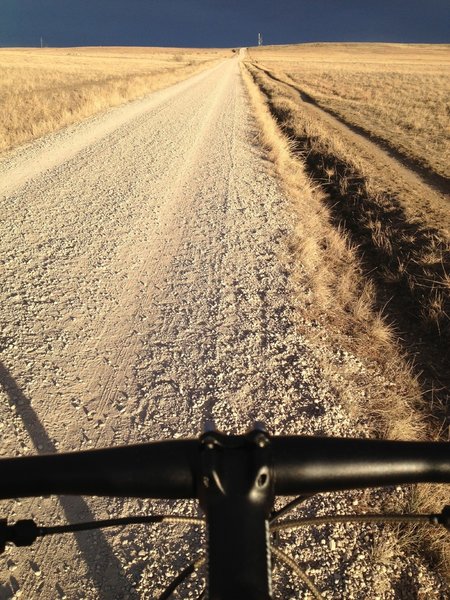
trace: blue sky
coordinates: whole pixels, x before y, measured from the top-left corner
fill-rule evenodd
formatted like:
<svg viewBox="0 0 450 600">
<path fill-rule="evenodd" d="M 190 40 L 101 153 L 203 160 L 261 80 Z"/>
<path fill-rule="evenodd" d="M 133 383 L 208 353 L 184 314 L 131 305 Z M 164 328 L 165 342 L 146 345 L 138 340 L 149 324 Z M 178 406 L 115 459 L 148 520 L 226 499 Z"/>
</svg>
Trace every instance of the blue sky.
<svg viewBox="0 0 450 600">
<path fill-rule="evenodd" d="M 54 46 L 106 45 L 147 45 L 217 47 L 248 46 L 255 45 L 258 31 L 263 33 L 265 43 L 279 44 L 318 41 L 450 42 L 450 0 L 221 0 L 0 0 L 0 46 L 38 46 L 42 35 L 45 45 Z"/>
</svg>

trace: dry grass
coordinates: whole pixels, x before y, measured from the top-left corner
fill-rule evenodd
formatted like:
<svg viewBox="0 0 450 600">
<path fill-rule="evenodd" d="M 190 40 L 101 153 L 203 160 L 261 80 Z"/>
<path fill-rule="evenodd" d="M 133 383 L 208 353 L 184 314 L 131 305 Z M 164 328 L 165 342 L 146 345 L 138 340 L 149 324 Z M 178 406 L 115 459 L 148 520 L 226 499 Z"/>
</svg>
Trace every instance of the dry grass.
<svg viewBox="0 0 450 600">
<path fill-rule="evenodd" d="M 302 45 L 259 48 L 250 50 L 251 57 L 278 75 L 295 84 L 317 101 L 319 105 L 332 111 L 348 123 L 356 125 L 418 163 L 442 176 L 449 177 L 450 153 L 450 58 L 449 45 L 368 44 L 305 44 Z"/>
<path fill-rule="evenodd" d="M 209 66 L 232 53 L 221 50 L 210 50 L 155 48 L 91 48 L 45 49 L 0 49 L 0 153 L 40 136 L 81 120 L 100 111 L 140 97 L 153 91 L 173 84 Z"/>
<path fill-rule="evenodd" d="M 450 345 L 450 287 L 449 283 L 450 261 L 450 216 L 447 210 L 447 219 L 440 210 L 437 216 L 430 212 L 420 221 L 409 214 L 407 205 L 413 198 L 399 189 L 398 195 L 391 181 L 382 188 L 382 181 L 373 181 L 363 160 L 346 144 L 346 140 L 306 111 L 291 89 L 268 77 L 260 70 L 250 67 L 256 82 L 267 96 L 271 110 L 295 148 L 305 162 L 309 175 L 326 193 L 322 202 L 328 206 L 329 219 L 339 233 L 345 232 L 345 236 L 353 246 L 358 248 L 359 263 L 372 287 L 372 303 L 382 312 L 392 331 L 401 332 L 397 339 L 413 361 L 424 391 L 424 412 L 439 422 L 448 434 L 449 420 L 448 408 L 450 383 L 448 368 L 448 349 Z M 330 297 L 339 299 L 339 304 L 347 311 L 365 313 L 360 301 L 348 303 L 346 296 L 334 290 Z M 353 276 L 338 274 L 339 281 L 351 282 Z M 331 271 L 336 272 L 334 257 L 334 253 L 330 258 Z M 379 339 L 385 337 L 377 327 Z M 323 286 L 322 277 L 316 285 Z M 331 280 L 325 273 L 324 281 Z"/>
<path fill-rule="evenodd" d="M 296 144 L 292 137 L 283 136 L 278 125 L 271 115 L 270 104 L 266 105 L 266 99 L 247 74 L 246 79 L 256 112 L 262 127 L 262 140 L 276 166 L 286 193 L 301 216 L 296 225 L 295 235 L 291 242 L 291 250 L 297 264 L 296 275 L 306 283 L 310 293 L 308 298 L 303 298 L 301 303 L 305 314 L 306 328 L 313 320 L 324 324 L 330 334 L 335 334 L 340 343 L 344 340 L 348 349 L 374 361 L 378 361 L 393 352 L 396 360 L 389 367 L 393 374 L 392 378 L 410 394 L 411 373 L 393 347 L 394 338 L 391 328 L 376 309 L 374 300 L 375 292 L 373 282 L 365 278 L 363 269 L 358 258 L 357 250 L 344 230 L 334 226 L 332 214 L 326 202 L 326 195 L 320 185 L 311 179 L 302 162 L 295 157 Z M 395 431 L 399 405 L 386 397 L 383 389 L 383 398 L 374 399 L 370 407 L 365 407 L 366 411 L 370 410 L 377 421 L 376 431 L 385 437 L 413 439 L 422 426 L 416 425 L 410 411 L 402 416 L 402 421 L 411 416 L 411 422 L 404 425 L 402 432 Z M 402 379 L 399 372 L 400 363 L 404 370 Z M 382 367 L 386 371 L 387 363 L 382 359 Z M 282 106 L 287 106 L 281 98 Z"/>
<path fill-rule="evenodd" d="M 337 392 L 355 418 L 369 418 L 374 436 L 390 439 L 448 439 L 448 431 L 443 424 L 448 408 L 448 389 L 442 391 L 442 381 L 434 386 L 438 400 L 432 405 L 425 388 L 431 378 L 449 379 L 444 365 L 448 354 L 449 316 L 448 297 L 448 241 L 443 233 L 408 219 L 395 197 L 383 191 L 364 175 L 364 163 L 349 153 L 346 143 L 305 111 L 297 94 L 247 63 L 248 72 L 245 76 L 262 132 L 262 140 L 269 151 L 287 195 L 292 201 L 300 216 L 291 250 L 297 266 L 295 275 L 309 286 L 310 294 L 298 303 L 305 335 L 311 338 L 314 323 L 322 323 L 326 332 L 326 343 L 331 347 L 342 347 L 357 355 L 367 366 L 369 378 L 360 382 L 365 391 L 364 405 L 356 403 L 350 391 L 356 385 L 352 374 L 343 373 L 339 363 L 334 364 L 332 351 L 323 361 L 324 375 L 340 369 Z M 446 573 L 450 572 L 450 548 L 445 534 L 424 531 L 414 538 L 416 544 L 424 543 L 428 556 L 439 562 Z M 438 486 L 420 486 L 411 501 L 413 508 L 432 511 L 448 502 L 448 490 Z M 406 344 L 399 336 L 399 324 L 395 319 L 403 314 L 406 318 L 400 323 L 408 328 Z M 417 351 L 413 361 L 406 352 L 410 341 Z M 419 377 L 423 364 L 428 367 L 427 377 Z"/>
</svg>

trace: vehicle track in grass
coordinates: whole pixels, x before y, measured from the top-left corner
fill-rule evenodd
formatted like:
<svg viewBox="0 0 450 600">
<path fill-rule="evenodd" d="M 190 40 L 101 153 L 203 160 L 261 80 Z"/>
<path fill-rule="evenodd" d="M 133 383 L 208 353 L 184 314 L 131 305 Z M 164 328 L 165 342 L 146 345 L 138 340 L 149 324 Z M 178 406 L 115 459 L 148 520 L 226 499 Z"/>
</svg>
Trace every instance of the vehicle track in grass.
<svg viewBox="0 0 450 600">
<path fill-rule="evenodd" d="M 442 197 L 443 201 L 448 200 L 450 193 L 450 183 L 449 178 L 434 171 L 413 157 L 406 154 L 402 149 L 397 147 L 386 139 L 352 122 L 332 108 L 325 106 L 311 94 L 306 92 L 303 88 L 286 74 L 279 76 L 258 64 L 252 63 L 253 67 L 259 70 L 273 80 L 295 91 L 303 103 L 307 104 L 319 119 L 325 119 L 336 129 L 340 129 L 348 138 L 349 132 L 353 133 L 357 142 L 366 152 L 375 156 L 377 167 L 380 171 L 386 169 L 394 172 L 412 186 L 421 188 L 425 185 L 430 187 Z"/>
</svg>

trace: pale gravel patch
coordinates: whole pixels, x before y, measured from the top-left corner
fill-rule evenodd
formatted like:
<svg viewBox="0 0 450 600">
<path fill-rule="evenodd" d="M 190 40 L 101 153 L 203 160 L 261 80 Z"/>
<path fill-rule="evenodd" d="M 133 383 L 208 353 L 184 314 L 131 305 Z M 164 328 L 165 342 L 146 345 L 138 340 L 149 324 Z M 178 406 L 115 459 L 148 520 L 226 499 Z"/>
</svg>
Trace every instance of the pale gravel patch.
<svg viewBox="0 0 450 600">
<path fill-rule="evenodd" d="M 93 137 L 89 124 L 73 129 L 76 153 L 70 151 L 72 135 L 66 132 L 49 137 L 49 151 L 66 148 L 53 165 L 41 166 L 46 147 L 43 141 L 17 152 L 0 167 L 14 182 L 0 202 L 5 224 L 2 234 L 2 362 L 9 378 L 0 407 L 3 455 L 97 447 L 165 438 L 198 435 L 205 420 L 213 417 L 219 429 L 242 433 L 256 420 L 264 422 L 273 434 L 367 435 L 364 423 L 353 423 L 334 393 L 333 376 L 321 374 L 317 356 L 330 350 L 302 337 L 295 326 L 294 291 L 287 242 L 296 222 L 261 152 L 240 77 L 236 59 L 135 104 L 114 111 L 90 121 L 97 132 Z M 163 582 L 197 552 L 197 538 L 184 529 L 136 527 L 102 534 L 89 533 L 43 541 L 30 549 L 9 549 L 2 559 L 2 598 L 135 598 L 155 597 Z M 395 556 L 388 571 L 370 557 L 378 528 L 319 528 L 287 538 L 287 549 L 307 567 L 329 598 L 394 598 L 404 573 L 422 574 L 419 597 L 439 598 L 439 584 L 414 557 Z M 82 500 L 45 498 L 5 504 L 2 512 L 12 518 L 32 515 L 41 523 L 144 512 L 148 506 L 165 507 L 167 503 L 132 500 Z M 336 509 L 355 513 L 361 505 L 376 509 L 381 501 L 376 494 L 357 493 L 318 497 L 307 504 L 306 514 Z M 282 578 L 278 598 L 307 598 L 307 594 Z M 338 358 L 358 374 L 366 368 L 349 354 Z M 181 592 L 184 598 L 195 597 L 196 580 Z M 177 509 L 195 510 L 190 502 L 178 502 Z M 24 181 L 25 166 L 34 165 Z M 355 385 L 354 395 L 364 393 Z"/>
</svg>

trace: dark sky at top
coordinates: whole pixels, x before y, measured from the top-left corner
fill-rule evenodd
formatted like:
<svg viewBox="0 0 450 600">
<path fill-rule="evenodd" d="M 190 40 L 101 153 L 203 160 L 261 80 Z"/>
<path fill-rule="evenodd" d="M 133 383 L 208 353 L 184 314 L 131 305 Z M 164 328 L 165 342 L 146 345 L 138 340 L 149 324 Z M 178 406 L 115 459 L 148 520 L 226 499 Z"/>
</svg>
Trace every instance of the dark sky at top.
<svg viewBox="0 0 450 600">
<path fill-rule="evenodd" d="M 215 47 L 248 46 L 255 45 L 258 31 L 262 31 L 265 44 L 296 43 L 314 41 L 450 42 L 450 0 L 444 0 L 22 0 L 0 0 L 0 46 L 39 46 L 41 36 L 47 46 L 120 45 Z"/>
</svg>

